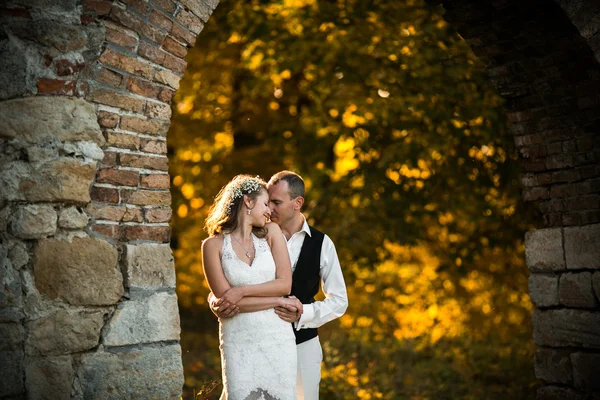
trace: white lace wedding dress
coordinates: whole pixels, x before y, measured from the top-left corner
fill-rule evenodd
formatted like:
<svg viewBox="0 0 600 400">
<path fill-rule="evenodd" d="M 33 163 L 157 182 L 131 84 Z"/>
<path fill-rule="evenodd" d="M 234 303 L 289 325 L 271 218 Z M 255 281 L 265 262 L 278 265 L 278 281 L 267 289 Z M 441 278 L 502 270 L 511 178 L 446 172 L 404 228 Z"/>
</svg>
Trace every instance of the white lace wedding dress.
<svg viewBox="0 0 600 400">
<path fill-rule="evenodd" d="M 273 308 L 261 311 L 248 313 L 240 313 L 234 317 L 220 320 L 220 345 L 224 387 L 220 400 L 296 400 L 297 355 L 294 335 L 291 324 L 285 322 L 276 315 Z M 239 259 L 232 247 L 230 235 L 225 234 L 222 251 L 222 266 L 226 277 L 232 287 L 264 283 L 275 279 L 276 275 L 275 263 L 269 246 L 266 240 L 252 236 L 256 252 L 255 258 L 251 266 Z"/>
</svg>

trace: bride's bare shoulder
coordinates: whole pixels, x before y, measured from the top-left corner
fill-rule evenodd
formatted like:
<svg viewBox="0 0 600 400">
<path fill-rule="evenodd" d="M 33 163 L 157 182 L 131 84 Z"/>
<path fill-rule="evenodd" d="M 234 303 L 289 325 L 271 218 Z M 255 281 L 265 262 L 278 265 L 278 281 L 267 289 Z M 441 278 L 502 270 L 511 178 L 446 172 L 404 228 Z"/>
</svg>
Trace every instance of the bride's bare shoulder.
<svg viewBox="0 0 600 400">
<path fill-rule="evenodd" d="M 206 239 L 202 242 L 202 250 L 206 252 L 207 251 L 218 250 L 222 247 L 224 238 L 224 234 L 218 234 L 210 237 Z"/>
</svg>

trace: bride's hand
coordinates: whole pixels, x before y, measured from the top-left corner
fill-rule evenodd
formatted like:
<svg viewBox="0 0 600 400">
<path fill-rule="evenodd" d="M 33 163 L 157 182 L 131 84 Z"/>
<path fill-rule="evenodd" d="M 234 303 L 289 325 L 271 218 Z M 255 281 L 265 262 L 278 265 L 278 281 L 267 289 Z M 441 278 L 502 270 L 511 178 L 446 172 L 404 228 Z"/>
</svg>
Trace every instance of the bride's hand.
<svg viewBox="0 0 600 400">
<path fill-rule="evenodd" d="M 226 291 L 220 299 L 221 302 L 224 303 L 237 304 L 244 296 L 243 291 L 241 287 L 232 287 Z"/>
</svg>

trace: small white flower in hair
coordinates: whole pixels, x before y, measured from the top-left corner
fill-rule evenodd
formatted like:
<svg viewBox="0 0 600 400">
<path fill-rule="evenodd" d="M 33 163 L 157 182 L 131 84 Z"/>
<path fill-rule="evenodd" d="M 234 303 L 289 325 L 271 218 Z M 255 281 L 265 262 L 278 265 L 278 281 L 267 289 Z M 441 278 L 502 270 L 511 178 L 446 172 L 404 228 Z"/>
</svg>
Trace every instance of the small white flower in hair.
<svg viewBox="0 0 600 400">
<path fill-rule="evenodd" d="M 258 176 L 254 178 L 248 178 L 244 180 L 238 184 L 230 188 L 230 192 L 228 198 L 227 215 L 230 215 L 232 211 L 232 208 L 235 204 L 235 200 L 242 198 L 244 194 L 248 194 L 253 193 L 259 191 L 261 186 L 259 180 Z"/>
</svg>

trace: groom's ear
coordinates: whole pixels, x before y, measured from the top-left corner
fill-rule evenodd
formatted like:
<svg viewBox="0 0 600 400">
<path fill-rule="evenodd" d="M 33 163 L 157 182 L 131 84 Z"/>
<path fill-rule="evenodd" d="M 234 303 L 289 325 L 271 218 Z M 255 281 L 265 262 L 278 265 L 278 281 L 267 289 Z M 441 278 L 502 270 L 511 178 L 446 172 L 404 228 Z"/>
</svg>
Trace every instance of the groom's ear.
<svg viewBox="0 0 600 400">
<path fill-rule="evenodd" d="M 302 207 L 304 203 L 304 198 L 300 196 L 299 196 L 294 199 L 294 210 L 299 211 Z"/>
</svg>

